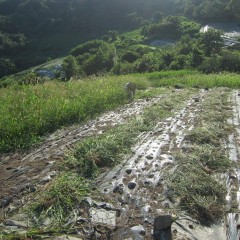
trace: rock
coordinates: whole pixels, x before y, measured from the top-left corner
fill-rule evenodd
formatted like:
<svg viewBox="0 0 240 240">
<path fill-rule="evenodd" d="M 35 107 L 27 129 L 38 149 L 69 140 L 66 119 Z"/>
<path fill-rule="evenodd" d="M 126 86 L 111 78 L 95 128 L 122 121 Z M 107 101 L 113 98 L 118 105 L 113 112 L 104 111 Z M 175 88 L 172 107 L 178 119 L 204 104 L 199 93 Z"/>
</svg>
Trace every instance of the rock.
<svg viewBox="0 0 240 240">
<path fill-rule="evenodd" d="M 127 174 L 131 174 L 132 173 L 132 169 L 127 169 L 126 172 Z"/>
<path fill-rule="evenodd" d="M 114 206 L 112 204 L 104 202 L 95 202 L 94 200 L 93 205 L 94 206 L 100 208 L 107 209 L 105 210 L 110 210 L 114 209 Z"/>
<path fill-rule="evenodd" d="M 132 190 L 136 187 L 136 183 L 135 182 L 132 182 L 128 183 L 128 187 L 131 191 Z"/>
<path fill-rule="evenodd" d="M 117 193 L 122 194 L 124 193 L 123 188 L 123 186 L 118 186 L 113 189 L 113 193 Z"/>
<path fill-rule="evenodd" d="M 147 160 L 148 159 L 150 160 L 154 158 L 152 154 L 147 155 L 145 156 Z"/>
<path fill-rule="evenodd" d="M 104 209 L 100 209 L 92 208 L 90 210 L 91 219 L 92 223 L 96 223 L 105 224 L 112 227 L 115 227 L 116 223 L 116 211 L 108 211 Z"/>
<path fill-rule="evenodd" d="M 141 225 L 137 225 L 139 226 L 135 226 L 131 228 L 131 229 L 133 233 L 141 236 L 145 236 L 145 230 L 143 226 Z"/>
<path fill-rule="evenodd" d="M 8 196 L 4 196 L 2 200 L 1 201 L 0 207 L 4 207 L 8 206 L 11 202 L 12 200 L 12 198 Z"/>
<path fill-rule="evenodd" d="M 47 219 L 44 219 L 43 225 L 46 226 L 47 226 L 51 225 L 52 221 L 50 218 L 45 218 Z"/>
</svg>

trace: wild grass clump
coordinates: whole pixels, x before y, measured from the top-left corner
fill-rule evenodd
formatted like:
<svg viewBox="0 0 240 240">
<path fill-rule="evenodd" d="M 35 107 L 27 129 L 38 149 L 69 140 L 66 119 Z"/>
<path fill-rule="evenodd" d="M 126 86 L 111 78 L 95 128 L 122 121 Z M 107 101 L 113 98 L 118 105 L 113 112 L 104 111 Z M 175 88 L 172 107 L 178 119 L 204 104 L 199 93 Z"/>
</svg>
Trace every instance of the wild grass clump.
<svg viewBox="0 0 240 240">
<path fill-rule="evenodd" d="M 214 146 L 210 144 L 194 144 L 189 146 L 188 150 L 186 152 L 189 156 L 189 158 L 193 159 L 193 160 L 198 162 L 206 172 L 210 173 L 217 172 L 223 173 L 227 171 L 226 170 L 230 169 L 232 165 L 225 151 L 221 146 L 222 145 Z"/>
<path fill-rule="evenodd" d="M 54 223 L 62 223 L 65 219 L 69 212 L 73 211 L 75 207 L 79 204 L 82 199 L 87 196 L 90 190 L 89 185 L 85 179 L 74 173 L 65 173 L 55 178 L 51 185 L 43 194 L 41 199 L 31 205 L 30 210 L 35 213 L 36 216 L 38 216 L 38 224 L 43 221 L 48 217 L 52 219 Z"/>
<path fill-rule="evenodd" d="M 128 153 L 131 149 L 132 144 L 136 141 L 136 137 L 137 137 L 141 130 L 145 129 L 143 122 L 135 120 L 126 125 L 122 125 L 117 127 L 113 130 L 111 130 L 105 134 L 88 138 L 82 141 L 76 146 L 74 150 L 67 159 L 66 164 L 67 169 L 76 171 L 80 176 L 87 178 L 92 178 L 97 176 L 100 168 L 112 167 L 117 164 L 120 160 L 122 155 Z"/>
<path fill-rule="evenodd" d="M 41 85 L 29 86 L 17 86 L 0 90 L 1 103 L 0 108 L 1 115 L 0 120 L 0 152 L 4 152 L 24 148 L 28 148 L 38 141 L 40 137 L 61 127 L 66 126 L 75 122 L 81 122 L 93 117 L 107 110 L 112 109 L 122 104 L 126 103 L 128 99 L 124 89 L 125 83 L 130 80 L 124 77 L 116 79 L 110 77 L 106 78 L 89 79 L 88 81 L 74 81 L 66 83 L 52 82 L 48 82 Z M 137 81 L 137 86 L 144 88 L 147 84 L 145 79 Z"/>
<path fill-rule="evenodd" d="M 207 144 L 212 145 L 216 147 L 220 145 L 218 144 L 221 144 L 221 137 L 223 137 L 223 133 L 217 129 L 217 127 L 213 125 L 213 126 L 196 127 L 195 129 L 191 131 L 186 135 L 185 140 L 190 144 Z"/>
</svg>

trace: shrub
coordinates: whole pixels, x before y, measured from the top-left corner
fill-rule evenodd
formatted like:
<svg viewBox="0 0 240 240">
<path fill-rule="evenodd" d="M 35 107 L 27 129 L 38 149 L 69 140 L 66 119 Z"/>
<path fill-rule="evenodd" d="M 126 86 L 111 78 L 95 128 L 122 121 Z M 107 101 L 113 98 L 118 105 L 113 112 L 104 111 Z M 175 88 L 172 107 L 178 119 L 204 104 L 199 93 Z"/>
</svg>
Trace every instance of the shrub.
<svg viewBox="0 0 240 240">
<path fill-rule="evenodd" d="M 81 55 L 87 52 L 91 52 L 92 53 L 96 52 L 98 48 L 102 45 L 103 41 L 101 40 L 92 40 L 94 41 L 89 41 L 83 44 L 81 44 L 73 49 L 71 50 L 70 54 L 76 57 L 77 56 Z"/>
</svg>

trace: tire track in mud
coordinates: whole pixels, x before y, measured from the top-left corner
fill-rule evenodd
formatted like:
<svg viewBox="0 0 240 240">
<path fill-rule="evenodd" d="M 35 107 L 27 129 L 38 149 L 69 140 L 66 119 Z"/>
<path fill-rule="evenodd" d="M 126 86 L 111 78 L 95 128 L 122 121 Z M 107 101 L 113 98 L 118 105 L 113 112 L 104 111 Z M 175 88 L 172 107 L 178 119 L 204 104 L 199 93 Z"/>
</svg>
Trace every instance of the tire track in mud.
<svg viewBox="0 0 240 240">
<path fill-rule="evenodd" d="M 27 196 L 25 200 L 23 196 L 38 190 L 39 186 L 43 186 L 49 182 L 57 173 L 55 163 L 63 160 L 65 152 L 73 147 L 74 143 L 86 137 L 100 134 L 108 129 L 125 122 L 133 116 L 141 114 L 144 108 L 148 107 L 157 102 L 161 99 L 166 97 L 166 94 L 163 94 L 158 97 L 147 99 L 136 100 L 114 111 L 110 111 L 98 117 L 97 119 L 89 121 L 83 125 L 76 125 L 58 131 L 50 135 L 41 145 L 37 147 L 28 154 L 14 153 L 16 154 L 4 154 L 0 156 L 0 220 L 3 219 L 6 211 L 13 210 L 22 206 L 27 202 Z"/>
<path fill-rule="evenodd" d="M 107 194 L 118 206 L 121 212 L 120 216 L 117 219 L 116 225 L 118 229 L 115 233 L 113 239 L 152 239 L 152 233 L 154 218 L 171 205 L 167 197 L 168 192 L 164 183 L 163 171 L 174 163 L 174 159 L 171 155 L 172 150 L 180 150 L 184 145 L 184 137 L 187 131 L 193 129 L 194 125 L 197 121 L 198 115 L 201 111 L 204 98 L 208 91 L 200 90 L 196 96 L 190 98 L 183 109 L 177 112 L 173 116 L 162 121 L 157 124 L 153 131 L 139 137 L 139 142 L 133 150 L 134 154 L 122 164 L 119 165 L 108 173 L 101 176 L 97 179 L 97 184 L 102 193 Z"/>
</svg>

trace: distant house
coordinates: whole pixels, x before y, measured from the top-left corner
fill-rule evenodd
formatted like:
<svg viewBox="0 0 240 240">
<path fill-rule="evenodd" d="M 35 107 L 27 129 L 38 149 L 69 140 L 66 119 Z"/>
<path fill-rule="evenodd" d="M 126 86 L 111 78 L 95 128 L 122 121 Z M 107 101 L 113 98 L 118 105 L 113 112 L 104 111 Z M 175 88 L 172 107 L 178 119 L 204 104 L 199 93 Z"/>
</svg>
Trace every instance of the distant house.
<svg viewBox="0 0 240 240">
<path fill-rule="evenodd" d="M 205 33 L 209 31 L 211 29 L 212 29 L 214 28 L 208 25 L 205 26 L 200 29 L 201 34 L 202 33 Z"/>
</svg>

